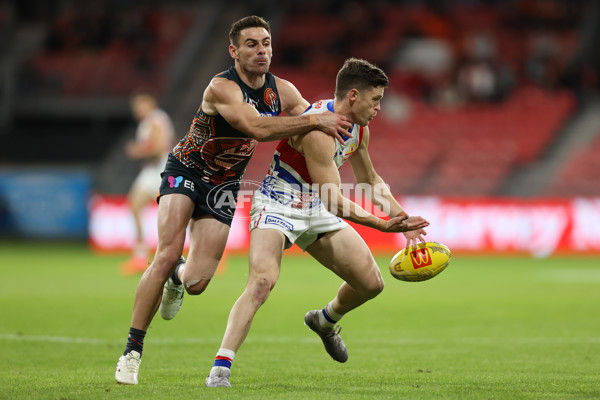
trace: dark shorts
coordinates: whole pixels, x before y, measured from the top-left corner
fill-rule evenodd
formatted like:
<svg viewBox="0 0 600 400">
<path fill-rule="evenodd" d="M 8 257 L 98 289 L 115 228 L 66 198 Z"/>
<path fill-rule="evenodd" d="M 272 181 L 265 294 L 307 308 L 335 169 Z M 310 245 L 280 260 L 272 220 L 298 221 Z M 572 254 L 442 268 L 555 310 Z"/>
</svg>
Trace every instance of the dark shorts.
<svg viewBox="0 0 600 400">
<path fill-rule="evenodd" d="M 226 225 L 231 226 L 236 206 L 237 197 L 240 187 L 239 181 L 227 182 L 221 185 L 217 186 L 207 183 L 196 177 L 194 171 L 184 165 L 170 154 L 164 170 L 161 174 L 162 179 L 157 202 L 160 202 L 160 198 L 165 195 L 176 193 L 186 195 L 194 202 L 195 206 L 192 216 L 194 218 L 199 218 L 206 215 L 210 215 Z"/>
</svg>

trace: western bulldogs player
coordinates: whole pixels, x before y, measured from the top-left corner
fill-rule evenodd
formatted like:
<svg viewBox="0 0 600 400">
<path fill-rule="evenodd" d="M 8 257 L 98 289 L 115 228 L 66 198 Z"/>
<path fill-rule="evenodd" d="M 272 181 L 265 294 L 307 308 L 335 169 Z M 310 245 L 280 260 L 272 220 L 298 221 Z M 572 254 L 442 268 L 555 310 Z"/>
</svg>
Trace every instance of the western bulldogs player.
<svg viewBox="0 0 600 400">
<path fill-rule="evenodd" d="M 360 236 L 343 219 L 386 232 L 404 232 L 408 245 L 424 242 L 425 228 L 429 223 L 422 217 L 408 216 L 390 192 L 388 187 L 374 169 L 368 151 L 370 136 L 368 125 L 380 110 L 380 102 L 389 80 L 382 70 L 363 60 L 347 59 L 337 76 L 335 99 L 316 102 L 303 115 L 321 115 L 327 112 L 340 113 L 353 123 L 351 130 L 353 136 L 341 144 L 317 129 L 298 137 L 281 140 L 274 155 L 268 174 L 259 190 L 255 192 L 251 214 L 251 238 L 249 260 L 250 271 L 247 286 L 231 310 L 222 344 L 205 384 L 212 387 L 229 387 L 230 370 L 234 357 L 248 333 L 254 316 L 258 309 L 267 299 L 278 278 L 283 252 L 294 243 L 344 280 L 334 299 L 322 309 L 310 311 L 305 315 L 305 324 L 320 336 L 326 350 L 333 359 L 343 363 L 349 356 L 336 324 L 345 314 L 378 295 L 383 289 L 384 281 L 369 249 Z M 371 200 L 389 215 L 389 220 L 380 219 L 342 195 L 338 169 L 346 160 L 350 160 L 357 182 L 371 186 Z"/>
</svg>

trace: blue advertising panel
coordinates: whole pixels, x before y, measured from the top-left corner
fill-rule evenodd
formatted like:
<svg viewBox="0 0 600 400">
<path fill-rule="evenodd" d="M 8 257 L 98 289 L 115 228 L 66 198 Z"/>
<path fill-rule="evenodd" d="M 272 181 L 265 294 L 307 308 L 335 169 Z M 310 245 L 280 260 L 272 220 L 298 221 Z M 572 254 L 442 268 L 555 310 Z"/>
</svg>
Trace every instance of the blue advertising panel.
<svg viewBox="0 0 600 400">
<path fill-rule="evenodd" d="M 80 170 L 54 169 L 21 169 L 14 168 L 0 170 L 0 231 L 5 234 L 13 234 L 23 237 L 50 238 L 85 238 L 87 234 L 88 212 L 88 199 L 91 191 L 92 181 L 89 172 Z"/>
</svg>

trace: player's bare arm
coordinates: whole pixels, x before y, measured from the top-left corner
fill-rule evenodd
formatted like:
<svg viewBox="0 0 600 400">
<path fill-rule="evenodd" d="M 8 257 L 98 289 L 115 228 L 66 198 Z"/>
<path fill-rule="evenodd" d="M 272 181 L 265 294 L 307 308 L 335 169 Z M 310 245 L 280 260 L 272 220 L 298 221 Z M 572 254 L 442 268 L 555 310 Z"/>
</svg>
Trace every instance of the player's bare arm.
<svg viewBox="0 0 600 400">
<path fill-rule="evenodd" d="M 302 137 L 302 150 L 306 160 L 307 168 L 313 182 L 319 185 L 320 195 L 325 206 L 332 213 L 349 221 L 363 225 L 386 232 L 402 232 L 419 229 L 428 225 L 427 221 L 419 217 L 415 217 L 409 224 L 406 215 L 397 216 L 388 221 L 383 220 L 368 212 L 348 198 L 344 197 L 340 189 L 341 181 L 338 170 L 333 160 L 335 145 L 333 139 L 318 131 L 313 131 Z"/>
<path fill-rule="evenodd" d="M 351 125 L 346 119 L 336 114 L 330 114 L 320 118 L 308 116 L 280 117 L 271 118 L 263 117 L 250 105 L 244 102 L 242 92 L 234 82 L 220 78 L 215 78 L 206 89 L 202 104 L 203 111 L 209 115 L 220 114 L 231 125 L 236 129 L 259 141 L 268 141 L 277 140 L 308 132 L 309 130 L 317 128 L 329 131 L 341 132 L 346 135 Z"/>
<path fill-rule="evenodd" d="M 382 210 L 388 212 L 388 216 L 392 218 L 399 216 L 407 217 L 406 223 L 410 224 L 414 222 L 421 221 L 422 217 L 409 216 L 395 198 L 389 189 L 389 187 L 376 171 L 372 163 L 368 149 L 370 138 L 370 131 L 368 127 L 363 127 L 363 138 L 359 147 L 349 158 L 355 176 L 358 183 L 369 185 L 372 189 L 367 192 L 371 201 Z M 404 232 L 407 242 L 406 246 L 416 245 L 417 241 L 426 242 L 423 236 L 428 233 L 422 228 Z"/>
<path fill-rule="evenodd" d="M 311 104 L 303 98 L 301 94 L 294 85 L 290 82 L 281 78 L 275 77 L 278 89 L 281 99 L 282 110 L 289 116 L 296 116 L 302 114 Z M 341 143 L 345 143 L 344 142 L 337 129 L 328 129 L 323 126 L 319 127 L 319 122 L 324 114 L 318 114 L 314 116 L 317 124 L 317 128 L 332 136 Z M 340 122 L 345 121 L 349 123 L 345 117 L 338 115 Z M 345 133 L 343 134 L 347 136 L 352 137 L 351 133 L 348 135 Z M 328 112 L 325 114 L 332 114 Z M 352 126 L 349 124 L 348 128 Z"/>
<path fill-rule="evenodd" d="M 291 116 L 297 116 L 303 113 L 310 105 L 308 101 L 302 97 L 301 93 L 298 90 L 292 83 L 284 79 L 277 77 L 275 77 L 277 87 L 280 97 L 282 111 Z"/>
</svg>

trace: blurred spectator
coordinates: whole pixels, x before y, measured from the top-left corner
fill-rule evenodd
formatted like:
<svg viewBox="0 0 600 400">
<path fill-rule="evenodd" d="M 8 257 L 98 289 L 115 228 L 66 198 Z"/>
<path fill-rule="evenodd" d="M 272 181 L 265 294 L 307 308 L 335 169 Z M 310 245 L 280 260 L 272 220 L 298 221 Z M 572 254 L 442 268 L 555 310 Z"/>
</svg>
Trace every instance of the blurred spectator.
<svg viewBox="0 0 600 400">
<path fill-rule="evenodd" d="M 457 79 L 458 92 L 467 102 L 498 101 L 504 99 L 512 88 L 514 83 L 512 73 L 508 67 L 498 61 L 494 41 L 489 35 L 478 33 L 467 37 L 465 60 L 458 66 Z"/>
<path fill-rule="evenodd" d="M 525 67 L 526 76 L 529 81 L 541 87 L 549 89 L 554 89 L 558 87 L 563 69 L 559 57 L 560 52 L 559 45 L 554 37 L 549 34 L 543 34 L 531 38 L 529 54 Z"/>
</svg>

